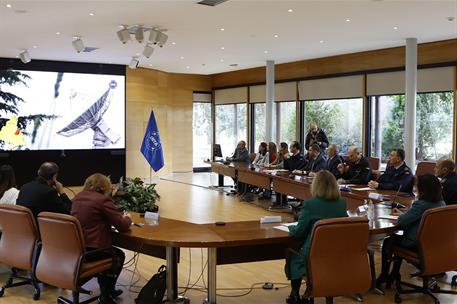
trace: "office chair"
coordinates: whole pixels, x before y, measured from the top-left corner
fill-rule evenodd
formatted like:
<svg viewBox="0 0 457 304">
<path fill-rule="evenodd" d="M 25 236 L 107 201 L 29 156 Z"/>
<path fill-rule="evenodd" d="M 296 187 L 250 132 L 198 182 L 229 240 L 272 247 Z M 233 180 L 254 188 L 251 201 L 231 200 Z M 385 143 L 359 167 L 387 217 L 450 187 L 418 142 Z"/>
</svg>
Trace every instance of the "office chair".
<svg viewBox="0 0 457 304">
<path fill-rule="evenodd" d="M 34 288 L 33 299 L 37 301 L 40 297 L 40 289 L 35 274 L 35 268 L 40 249 L 39 234 L 37 227 L 36 222 L 30 209 L 18 205 L 0 204 L 0 225 L 2 229 L 2 234 L 0 240 L 0 262 L 1 262 L 11 267 L 12 272 L 5 284 L 0 289 L 0 297 L 4 295 L 5 289 L 25 285 L 32 285 Z M 18 273 L 19 270 L 24 270 L 30 272 L 29 277 L 20 276 Z M 14 282 L 16 280 L 20 281 Z"/>
<path fill-rule="evenodd" d="M 36 276 L 41 281 L 54 286 L 72 291 L 73 302 L 61 296 L 57 301 L 58 303 L 73 304 L 80 304 L 94 302 L 98 297 L 91 298 L 82 302 L 79 301 L 79 293 L 90 294 L 92 293 L 82 287 L 86 282 L 112 267 L 112 258 L 103 259 L 91 262 L 85 261 L 92 256 L 101 252 L 105 252 L 112 255 L 111 248 L 91 251 L 86 251 L 83 233 L 79 222 L 75 217 L 68 215 L 47 212 L 43 212 L 38 215 L 38 223 L 41 234 L 42 242 L 42 248 L 36 269 Z"/>
</svg>

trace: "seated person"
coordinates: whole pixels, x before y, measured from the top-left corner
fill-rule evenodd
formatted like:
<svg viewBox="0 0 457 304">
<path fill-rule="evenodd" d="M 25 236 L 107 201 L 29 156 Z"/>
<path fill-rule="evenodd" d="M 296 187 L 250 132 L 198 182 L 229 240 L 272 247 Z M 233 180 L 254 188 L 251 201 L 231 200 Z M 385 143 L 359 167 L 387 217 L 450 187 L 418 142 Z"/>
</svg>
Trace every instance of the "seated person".
<svg viewBox="0 0 457 304">
<path fill-rule="evenodd" d="M 379 287 L 389 279 L 390 265 L 392 258 L 392 253 L 394 246 L 400 246 L 417 252 L 417 235 L 423 213 L 429 209 L 444 206 L 445 204 L 442 198 L 441 184 L 436 176 L 429 174 L 418 176 L 417 184 L 418 200 L 414 202 L 409 210 L 402 214 L 403 213 L 395 208 L 393 213 L 400 214 L 397 221 L 398 226 L 403 230 L 403 235 L 394 234 L 384 239 L 382 247 L 382 266 L 380 275 L 377 279 L 376 284 Z"/>
<path fill-rule="evenodd" d="M 337 146 L 334 144 L 332 144 L 328 146 L 327 153 L 328 158 L 327 159 L 326 170 L 327 170 L 332 173 L 335 177 L 337 179 L 341 178 L 341 174 L 339 170 L 338 169 L 338 165 L 342 164 L 343 162 L 342 157 L 338 154 L 339 152 Z"/>
<path fill-rule="evenodd" d="M 284 169 L 291 171 L 296 170 L 298 170 L 302 168 L 306 165 L 306 162 L 304 157 L 300 152 L 301 147 L 299 143 L 297 141 L 293 141 L 290 146 L 290 149 L 291 155 L 288 159 L 284 161 Z"/>
<path fill-rule="evenodd" d="M 321 219 L 340 217 L 347 217 L 346 202 L 341 196 L 336 179 L 329 171 L 324 170 L 317 173 L 311 185 L 311 193 L 314 198 L 302 202 L 302 209 L 299 215 L 298 224 L 294 226 L 289 226 L 289 234 L 296 238 L 303 239 L 304 242 L 300 249 L 301 256 L 290 252 L 286 258 L 286 263 L 285 270 L 287 278 L 291 281 L 292 289 L 290 295 L 287 300 L 288 304 L 297 303 L 301 303 L 299 294 L 302 277 L 307 275 L 307 263 L 306 258 L 309 252 L 311 233 L 315 222 Z"/>
<path fill-rule="evenodd" d="M 441 159 L 437 161 L 435 169 L 435 175 L 441 179 L 443 199 L 447 205 L 453 204 L 457 204 L 457 174 L 455 171 L 455 164 L 453 160 L 449 159 Z"/>
<path fill-rule="evenodd" d="M 59 172 L 59 167 L 54 162 L 45 162 L 40 167 L 38 171 L 38 175 L 35 180 L 25 184 L 20 189 L 17 200 L 17 205 L 21 205 L 29 208 L 35 217 L 40 213 L 44 211 L 58 213 L 69 214 L 71 209 L 71 202 L 63 190 L 63 185 L 56 180 Z"/>
<path fill-rule="evenodd" d="M 404 161 L 405 157 L 405 151 L 402 149 L 396 149 L 391 152 L 389 157 L 388 166 L 385 172 L 375 181 L 371 180 L 368 184 L 369 187 L 376 189 L 395 190 L 399 190 L 402 192 L 412 193 L 413 189 L 413 175 L 410 169 Z"/>
<path fill-rule="evenodd" d="M 238 162 L 246 162 L 246 163 L 250 162 L 250 158 L 249 153 L 246 147 L 246 143 L 245 141 L 241 141 L 239 142 L 238 142 L 237 146 L 234 152 L 232 157 L 227 157 L 226 159 L 227 161 Z"/>
<path fill-rule="evenodd" d="M 116 206 L 110 196 L 112 190 L 112 186 L 110 180 L 102 174 L 97 173 L 88 177 L 85 182 L 83 191 L 77 194 L 73 199 L 71 214 L 79 220 L 83 231 L 86 246 L 88 251 L 98 249 L 112 248 L 113 255 L 108 251 L 99 253 L 95 256 L 90 256 L 90 261 L 95 261 L 108 258 L 113 256 L 113 263 L 112 267 L 109 271 L 98 276 L 98 282 L 100 286 L 101 295 L 99 299 L 99 303 L 107 304 L 116 303 L 114 299 L 122 293 L 122 290 L 115 290 L 115 285 L 119 275 L 122 270 L 125 257 L 124 251 L 112 246 L 112 235 L 111 226 L 113 226 L 120 232 L 127 232 L 130 228 L 132 221 L 128 215 L 124 215 Z"/>
<path fill-rule="evenodd" d="M 2 165 L 0 168 L 0 204 L 16 204 L 16 200 L 18 196 L 19 191 L 17 188 L 14 170 L 10 165 Z"/>
<path fill-rule="evenodd" d="M 348 150 L 348 154 L 347 156 L 349 164 L 345 163 L 338 165 L 338 169 L 341 174 L 341 178 L 337 180 L 339 184 L 367 184 L 370 178 L 371 174 L 371 165 L 367 158 L 361 155 L 356 146 L 351 146 Z"/>
<path fill-rule="evenodd" d="M 269 163 L 269 159 L 268 146 L 266 142 L 261 142 L 258 148 L 259 150 L 257 154 L 256 152 L 256 156 L 253 162 L 251 163 L 254 165 L 260 165 L 267 164 Z"/>
<path fill-rule="evenodd" d="M 277 159 L 268 165 L 272 168 L 276 168 L 283 169 L 284 167 L 284 161 L 290 157 L 288 146 L 288 144 L 284 142 L 281 142 L 280 144 L 280 148 Z"/>
<path fill-rule="evenodd" d="M 308 172 L 310 176 L 314 176 L 314 173 L 326 169 L 326 159 L 323 153 L 321 153 L 320 148 L 317 144 L 312 144 L 308 151 L 309 159 L 309 161 L 304 168 L 302 168 L 303 171 Z"/>
</svg>

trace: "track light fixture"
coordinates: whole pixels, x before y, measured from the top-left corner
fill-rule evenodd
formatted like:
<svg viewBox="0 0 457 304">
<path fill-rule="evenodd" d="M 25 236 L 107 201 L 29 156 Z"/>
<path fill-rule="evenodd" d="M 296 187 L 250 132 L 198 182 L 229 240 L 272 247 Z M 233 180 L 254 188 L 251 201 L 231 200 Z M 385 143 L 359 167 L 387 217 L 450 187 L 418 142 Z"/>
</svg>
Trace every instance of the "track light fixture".
<svg viewBox="0 0 457 304">
<path fill-rule="evenodd" d="M 84 51 L 85 47 L 83 42 L 81 38 L 80 37 L 76 37 L 76 38 L 72 43 L 73 47 L 77 52 L 78 53 L 82 53 L 80 52 Z"/>
<path fill-rule="evenodd" d="M 31 60 L 30 54 L 29 54 L 28 50 L 26 50 L 22 51 L 19 55 L 20 59 L 22 62 L 22 63 L 26 64 L 30 62 Z"/>
<path fill-rule="evenodd" d="M 154 48 L 149 44 L 147 44 L 144 49 L 143 54 L 146 58 L 150 58 L 150 57 L 153 53 L 154 52 Z"/>
<path fill-rule="evenodd" d="M 135 39 L 139 42 L 137 43 L 142 43 L 144 39 L 144 30 L 140 25 L 136 30 L 135 35 Z"/>
<path fill-rule="evenodd" d="M 130 39 L 130 33 L 127 27 L 124 27 L 124 28 L 118 31 L 117 34 L 118 37 L 120 41 L 124 44 L 126 44 Z"/>
<path fill-rule="evenodd" d="M 162 48 L 168 39 L 168 36 L 165 34 L 161 32 L 158 32 L 157 40 L 157 44 Z"/>
<path fill-rule="evenodd" d="M 136 69 L 138 67 L 139 61 L 138 57 L 134 56 L 134 58 L 133 56 L 129 64 L 129 68 L 134 69 Z"/>
</svg>

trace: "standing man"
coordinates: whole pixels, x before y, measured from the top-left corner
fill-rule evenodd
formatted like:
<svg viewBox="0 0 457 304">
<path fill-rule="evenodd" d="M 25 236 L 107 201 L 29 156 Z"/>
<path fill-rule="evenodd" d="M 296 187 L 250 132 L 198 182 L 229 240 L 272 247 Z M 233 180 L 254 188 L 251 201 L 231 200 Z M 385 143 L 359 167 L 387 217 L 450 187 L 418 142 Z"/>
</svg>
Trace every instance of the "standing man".
<svg viewBox="0 0 457 304">
<path fill-rule="evenodd" d="M 54 162 L 45 162 L 40 167 L 38 171 L 38 175 L 35 180 L 25 184 L 21 187 L 17 200 L 17 205 L 21 205 L 29 208 L 35 217 L 41 212 L 45 211 L 66 214 L 70 214 L 72 203 L 63 190 L 63 186 L 57 179 L 59 168 Z"/>
<path fill-rule="evenodd" d="M 289 159 L 284 160 L 284 169 L 291 171 L 296 170 L 298 170 L 304 167 L 305 167 L 306 164 L 304 156 L 300 153 L 301 146 L 300 145 L 297 141 L 293 141 L 290 146 L 290 151 L 292 155 L 288 158 Z"/>
<path fill-rule="evenodd" d="M 457 174 L 455 171 L 455 162 L 450 159 L 443 158 L 438 160 L 436 164 L 435 171 L 435 175 L 440 178 L 443 190 L 442 191 L 443 199 L 447 205 L 453 204 L 457 204 Z"/>
<path fill-rule="evenodd" d="M 410 169 L 404 161 L 405 157 L 405 151 L 402 149 L 396 149 L 391 151 L 388 163 L 389 165 L 386 170 L 376 181 L 372 180 L 368 183 L 368 186 L 375 189 L 398 190 L 398 188 L 402 192 L 412 193 L 413 187 L 413 175 Z"/>
<path fill-rule="evenodd" d="M 325 152 L 326 148 L 328 147 L 329 143 L 327 136 L 323 130 L 319 128 L 318 129 L 317 123 L 313 121 L 310 125 L 309 131 L 306 137 L 305 144 L 305 149 L 308 150 L 312 144 L 317 144 L 322 152 Z"/>
<path fill-rule="evenodd" d="M 344 163 L 339 165 L 338 169 L 342 176 L 338 181 L 339 184 L 367 184 L 370 179 L 371 175 L 371 167 L 370 163 L 367 158 L 363 157 L 355 146 L 351 146 L 348 150 L 347 160 L 348 158 L 348 164 Z"/>
<path fill-rule="evenodd" d="M 239 142 L 238 142 L 237 146 L 234 152 L 232 157 L 227 157 L 226 159 L 227 161 L 240 162 L 250 162 L 250 158 L 249 153 L 246 147 L 246 142 L 242 140 Z"/>
<path fill-rule="evenodd" d="M 330 144 L 327 150 L 327 154 L 328 158 L 326 164 L 326 170 L 327 170 L 333 174 L 337 180 L 341 178 L 341 174 L 339 170 L 338 169 L 338 165 L 342 164 L 344 162 L 339 154 L 339 152 L 338 147 L 334 144 Z"/>
</svg>

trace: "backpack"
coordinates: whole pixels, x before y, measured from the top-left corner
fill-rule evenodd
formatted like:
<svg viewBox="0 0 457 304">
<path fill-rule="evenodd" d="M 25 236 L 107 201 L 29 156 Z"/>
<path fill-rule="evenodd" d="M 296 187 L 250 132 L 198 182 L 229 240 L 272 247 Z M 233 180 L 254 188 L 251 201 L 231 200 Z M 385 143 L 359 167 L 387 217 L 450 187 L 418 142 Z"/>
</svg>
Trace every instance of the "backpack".
<svg viewBox="0 0 457 304">
<path fill-rule="evenodd" d="M 137 298 L 135 300 L 135 304 L 158 304 L 163 302 L 163 298 L 166 290 L 166 266 L 162 265 L 158 270 L 140 291 Z"/>
</svg>

